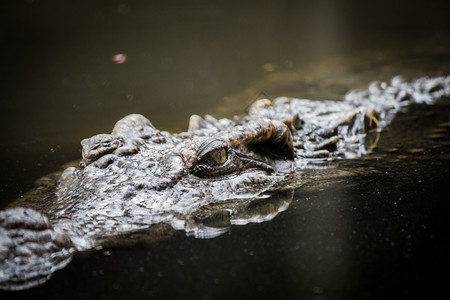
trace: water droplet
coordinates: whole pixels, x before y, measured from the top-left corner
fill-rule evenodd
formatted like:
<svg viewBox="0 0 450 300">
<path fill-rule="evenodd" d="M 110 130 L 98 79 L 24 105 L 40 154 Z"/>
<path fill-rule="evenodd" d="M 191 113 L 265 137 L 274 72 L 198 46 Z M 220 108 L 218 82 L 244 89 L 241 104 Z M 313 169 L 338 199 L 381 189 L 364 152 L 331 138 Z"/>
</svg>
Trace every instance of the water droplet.
<svg viewBox="0 0 450 300">
<path fill-rule="evenodd" d="M 121 64 L 125 63 L 128 59 L 127 55 L 123 54 L 116 54 L 112 57 L 112 61 L 117 64 Z"/>
</svg>

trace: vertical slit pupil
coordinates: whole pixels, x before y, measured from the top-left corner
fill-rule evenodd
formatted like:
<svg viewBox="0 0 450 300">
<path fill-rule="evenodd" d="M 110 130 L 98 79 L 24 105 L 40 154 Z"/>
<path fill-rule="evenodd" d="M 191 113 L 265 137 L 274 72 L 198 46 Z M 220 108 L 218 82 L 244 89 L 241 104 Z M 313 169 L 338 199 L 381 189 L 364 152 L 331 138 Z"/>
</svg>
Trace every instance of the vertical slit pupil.
<svg viewBox="0 0 450 300">
<path fill-rule="evenodd" d="M 218 149 L 211 152 L 211 156 L 217 164 L 221 165 L 222 164 L 226 162 L 227 156 L 225 148 L 220 148 L 222 149 Z"/>
</svg>

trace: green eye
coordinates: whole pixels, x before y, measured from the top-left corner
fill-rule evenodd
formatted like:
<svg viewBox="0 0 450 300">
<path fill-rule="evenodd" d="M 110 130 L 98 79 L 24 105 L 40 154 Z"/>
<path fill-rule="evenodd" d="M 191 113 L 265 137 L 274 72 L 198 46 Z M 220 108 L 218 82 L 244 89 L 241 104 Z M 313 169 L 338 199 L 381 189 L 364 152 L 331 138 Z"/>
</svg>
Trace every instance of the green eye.
<svg viewBox="0 0 450 300">
<path fill-rule="evenodd" d="M 210 157 L 219 165 L 220 165 L 224 164 L 227 160 L 227 153 L 225 148 L 221 148 L 212 151 L 209 153 Z"/>
</svg>

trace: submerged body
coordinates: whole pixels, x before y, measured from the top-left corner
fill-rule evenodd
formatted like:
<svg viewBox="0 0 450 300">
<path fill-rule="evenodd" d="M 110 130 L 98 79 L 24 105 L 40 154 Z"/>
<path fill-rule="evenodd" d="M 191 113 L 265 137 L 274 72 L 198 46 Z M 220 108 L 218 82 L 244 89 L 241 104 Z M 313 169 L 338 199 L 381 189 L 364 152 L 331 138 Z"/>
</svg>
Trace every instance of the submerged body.
<svg viewBox="0 0 450 300">
<path fill-rule="evenodd" d="M 372 83 L 367 90 L 348 93 L 343 101 L 317 101 L 281 98 L 257 101 L 244 118 L 231 120 L 192 116 L 187 132 L 172 135 L 158 130 L 142 115 L 129 115 L 116 124 L 111 134 L 101 134 L 82 141 L 83 157 L 79 167 L 69 167 L 60 174 L 55 174 L 42 181 L 39 187 L 13 206 L 28 206 L 11 208 L 0 213 L 0 286 L 9 289 L 22 289 L 45 282 L 54 271 L 65 266 L 70 260 L 73 253 L 167 236 L 174 229 L 181 229 L 197 237 L 212 237 L 224 232 L 224 228 L 213 223 L 218 220 L 238 224 L 268 220 L 289 206 L 289 197 L 279 197 L 272 203 L 275 209 L 268 211 L 254 205 L 272 201 L 269 196 L 276 191 L 289 191 L 309 181 L 305 171 L 332 159 L 360 157 L 370 151 L 371 145 L 367 135 L 371 132 L 376 132 L 387 126 L 396 113 L 410 103 L 432 103 L 435 99 L 450 95 L 450 77 L 423 78 L 407 83 L 398 77 L 389 83 Z"/>
</svg>

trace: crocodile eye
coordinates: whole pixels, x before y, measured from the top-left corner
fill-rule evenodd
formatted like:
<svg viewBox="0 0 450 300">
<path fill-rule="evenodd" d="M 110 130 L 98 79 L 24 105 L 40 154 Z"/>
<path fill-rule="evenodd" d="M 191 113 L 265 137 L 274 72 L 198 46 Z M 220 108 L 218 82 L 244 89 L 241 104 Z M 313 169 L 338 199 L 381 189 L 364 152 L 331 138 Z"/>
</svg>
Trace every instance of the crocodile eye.
<svg viewBox="0 0 450 300">
<path fill-rule="evenodd" d="M 227 153 L 225 148 L 219 148 L 221 149 L 216 149 L 210 152 L 209 151 L 209 156 L 219 165 L 220 165 L 224 164 L 227 160 Z"/>
<path fill-rule="evenodd" d="M 218 140 L 208 140 L 201 144 L 198 151 L 196 155 L 198 159 L 193 165 L 190 169 L 190 172 L 195 175 L 202 178 L 213 178 L 235 172 L 237 170 L 234 161 L 235 153 L 228 146 L 227 144 L 222 141 Z"/>
</svg>

